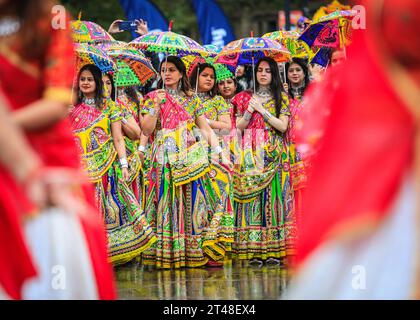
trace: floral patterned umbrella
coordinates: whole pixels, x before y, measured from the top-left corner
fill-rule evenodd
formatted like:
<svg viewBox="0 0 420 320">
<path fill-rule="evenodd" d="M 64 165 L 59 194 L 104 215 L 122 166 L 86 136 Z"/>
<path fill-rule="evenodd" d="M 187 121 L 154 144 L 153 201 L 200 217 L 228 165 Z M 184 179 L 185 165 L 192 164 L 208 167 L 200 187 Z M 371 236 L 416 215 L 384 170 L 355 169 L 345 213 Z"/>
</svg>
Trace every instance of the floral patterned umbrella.
<svg viewBox="0 0 420 320">
<path fill-rule="evenodd" d="M 226 45 L 215 58 L 216 62 L 232 65 L 250 64 L 257 61 L 261 58 L 265 56 L 271 57 L 278 62 L 284 62 L 290 60 L 291 54 L 289 50 L 279 43 L 269 38 L 264 38 L 250 37 L 233 41 Z"/>
<path fill-rule="evenodd" d="M 154 32 L 151 32 L 145 35 L 139 37 L 130 42 L 129 45 L 144 50 L 152 52 L 159 52 L 166 53 L 169 55 L 175 55 L 179 56 L 190 55 L 201 55 L 206 56 L 208 54 L 205 48 L 192 39 L 183 35 L 178 34 L 171 31 L 158 31 Z"/>
<path fill-rule="evenodd" d="M 214 57 L 223 49 L 215 45 L 210 44 L 208 45 L 204 45 L 204 47 L 208 53 L 210 57 L 211 56 Z"/>
<path fill-rule="evenodd" d="M 355 10 L 338 10 L 326 15 L 319 18 L 318 22 L 327 21 L 337 19 L 343 19 L 341 18 L 348 19 L 352 19 L 357 13 L 357 11 Z"/>
<path fill-rule="evenodd" d="M 305 42 L 298 40 L 298 37 L 301 35 L 295 31 L 286 31 L 280 30 L 263 35 L 263 38 L 269 38 L 278 42 L 285 46 L 290 52 L 293 57 L 301 58 L 305 58 L 311 55 L 310 49 Z"/>
<path fill-rule="evenodd" d="M 308 27 L 301 35 L 298 39 L 305 42 L 310 47 L 317 47 L 342 48 L 350 42 L 351 38 L 351 20 L 357 12 L 353 10 L 340 10 L 322 17 L 318 21 L 311 24 Z"/>
<path fill-rule="evenodd" d="M 105 51 L 93 45 L 85 43 L 75 43 L 75 50 L 77 59 L 76 67 L 78 71 L 83 65 L 88 64 L 93 64 L 97 66 L 103 73 L 110 72 L 114 71 L 117 67 L 111 57 L 109 57 Z"/>
<path fill-rule="evenodd" d="M 243 64 L 252 64 L 253 69 L 256 61 L 266 56 L 273 58 L 277 62 L 284 62 L 290 60 L 291 56 L 290 51 L 281 44 L 269 38 L 250 37 L 233 41 L 226 45 L 222 50 L 215 58 L 216 62 L 232 66 L 235 66 Z M 254 80 L 254 92 L 255 90 L 255 78 Z M 255 76 L 254 71 L 253 74 Z"/>
<path fill-rule="evenodd" d="M 218 82 L 226 80 L 234 77 L 234 75 L 232 71 L 225 65 L 220 63 L 216 63 L 212 65 L 215 67 L 216 73 L 216 82 Z"/>
<path fill-rule="evenodd" d="M 252 64 L 253 69 L 256 62 L 263 57 L 267 56 L 272 58 L 277 62 L 284 62 L 290 60 L 291 56 L 290 51 L 281 44 L 269 38 L 262 38 L 250 37 L 234 41 L 225 46 L 219 54 L 215 57 L 216 62 L 224 64 L 229 68 L 233 68 L 239 65 L 248 64 Z M 254 80 L 254 92 L 255 90 L 255 78 Z"/>
<path fill-rule="evenodd" d="M 117 67 L 117 71 L 114 74 L 114 83 L 116 87 L 138 86 L 145 85 L 139 79 L 137 75 L 128 64 L 123 61 L 117 59 L 116 63 Z"/>
<path fill-rule="evenodd" d="M 130 85 L 132 76 L 128 77 L 127 74 L 132 72 L 128 72 L 127 67 L 129 68 L 139 81 L 142 86 L 149 80 L 154 78 L 157 74 L 156 70 L 154 69 L 150 60 L 141 52 L 127 46 L 125 47 L 112 47 L 107 50 L 108 55 L 114 59 L 117 63 L 117 69 L 115 77 L 115 81 L 118 86 L 125 86 Z M 131 80 L 127 82 L 123 79 Z M 126 72 L 122 73 L 123 69 Z"/>
<path fill-rule="evenodd" d="M 115 41 L 115 39 L 99 25 L 93 22 L 89 21 L 74 20 L 70 22 L 71 30 L 72 28 L 72 33 L 73 41 L 79 43 L 97 43 Z"/>
</svg>

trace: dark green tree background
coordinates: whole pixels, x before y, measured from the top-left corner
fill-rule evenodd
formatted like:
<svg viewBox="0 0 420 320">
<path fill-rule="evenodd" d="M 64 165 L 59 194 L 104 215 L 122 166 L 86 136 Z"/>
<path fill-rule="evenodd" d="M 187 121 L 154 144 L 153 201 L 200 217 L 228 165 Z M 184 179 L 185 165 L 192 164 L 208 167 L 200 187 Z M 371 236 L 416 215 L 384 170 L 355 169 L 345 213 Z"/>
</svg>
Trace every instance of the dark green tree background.
<svg viewBox="0 0 420 320">
<path fill-rule="evenodd" d="M 82 20 L 89 20 L 97 23 L 107 29 L 112 22 L 117 19 L 121 19 L 125 20 L 125 14 L 118 0 L 62 0 L 61 3 L 65 5 L 70 11 L 71 15 L 76 19 L 80 11 L 82 12 Z M 258 23 L 257 19 L 264 19 L 264 12 L 275 14 L 280 10 L 284 9 L 285 0 L 217 0 L 217 1 L 236 29 L 234 22 L 238 17 L 245 18 L 249 18 L 243 15 L 248 15 L 252 23 Z M 173 31 L 189 36 L 199 41 L 199 32 L 196 18 L 192 8 L 190 0 L 152 0 L 161 10 L 169 20 L 174 20 L 174 24 Z M 291 10 L 302 9 L 307 2 L 311 15 L 322 5 L 330 4 L 331 0 L 325 1 L 319 0 L 291 0 Z M 131 41 L 131 33 L 125 32 L 115 36 L 116 40 Z M 257 11 L 261 12 L 261 18 L 254 19 L 251 15 Z M 239 38 L 246 35 L 241 34 L 240 30 L 234 30 L 237 37 Z M 339 1 L 343 3 L 347 3 L 350 1 Z M 275 30 L 262 30 L 266 32 Z"/>
</svg>

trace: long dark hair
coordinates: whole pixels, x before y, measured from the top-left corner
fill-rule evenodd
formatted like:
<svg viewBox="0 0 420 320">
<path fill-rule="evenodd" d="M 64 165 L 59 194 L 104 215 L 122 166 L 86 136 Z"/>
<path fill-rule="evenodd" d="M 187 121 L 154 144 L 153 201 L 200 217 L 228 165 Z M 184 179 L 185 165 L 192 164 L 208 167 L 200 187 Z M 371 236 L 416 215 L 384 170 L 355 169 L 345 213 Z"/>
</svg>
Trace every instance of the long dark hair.
<svg viewBox="0 0 420 320">
<path fill-rule="evenodd" d="M 135 88 L 131 86 L 124 88 L 124 92 L 128 99 L 136 104 L 138 108 L 140 105 L 140 101 L 139 99 Z"/>
<path fill-rule="evenodd" d="M 213 87 L 209 92 L 209 93 L 211 97 L 215 96 L 217 92 L 216 79 L 216 71 L 213 65 L 212 65 L 208 63 L 198 63 L 194 68 L 190 76 L 189 80 L 191 85 L 194 90 L 198 90 L 196 87 L 197 81 L 197 77 L 207 68 L 209 68 L 213 70 L 215 79 L 214 78 L 214 83 Z"/>
<path fill-rule="evenodd" d="M 83 94 L 80 90 L 79 84 L 80 82 L 80 76 L 83 71 L 90 71 L 92 74 L 96 85 L 95 100 L 95 106 L 99 109 L 103 108 L 102 107 L 103 97 L 103 87 L 102 74 L 99 68 L 95 65 L 91 64 L 87 64 L 80 69 L 77 80 L 77 104 L 78 104 L 82 103 L 83 99 Z"/>
<path fill-rule="evenodd" d="M 44 54 L 51 38 L 50 36 L 51 32 L 51 9 L 57 2 L 50 0 L 39 1 L 27 0 L 15 0 L 7 2 L 8 9 L 14 14 L 15 14 L 22 24 L 19 32 L 18 33 L 18 37 L 21 41 L 18 48 L 19 54 L 26 59 L 38 59 Z"/>
<path fill-rule="evenodd" d="M 105 73 L 104 76 L 106 76 L 110 79 L 111 83 L 111 92 L 110 96 L 111 100 L 115 102 L 115 95 L 116 91 L 114 81 L 112 75 L 109 73 Z"/>
<path fill-rule="evenodd" d="M 259 66 L 263 61 L 267 62 L 269 65 L 272 79 L 270 84 L 270 88 L 275 100 L 276 117 L 279 117 L 282 106 L 283 99 L 281 93 L 282 84 L 281 81 L 277 64 L 272 58 L 268 57 L 262 57 L 258 62 L 255 68 L 255 72 L 256 90 L 258 90 L 260 85 L 257 79 L 257 74 Z"/>
<path fill-rule="evenodd" d="M 181 83 L 181 89 L 188 97 L 192 96 L 192 91 L 186 71 L 186 68 L 182 60 L 176 56 L 168 56 L 167 58 L 167 62 L 170 63 L 174 64 L 178 71 L 182 74 Z M 163 86 L 163 82 L 162 78 L 161 78 L 158 83 L 158 88 L 162 88 Z M 161 72 L 163 63 L 166 61 L 164 60 L 163 60 L 160 65 L 159 71 Z"/>
<path fill-rule="evenodd" d="M 297 58 L 293 58 L 291 62 L 287 62 L 286 65 L 286 73 L 287 83 L 289 88 L 288 92 L 290 96 L 294 99 L 294 95 L 291 83 L 288 78 L 288 73 L 289 69 L 292 64 L 298 64 L 302 69 L 304 73 L 304 85 L 300 91 L 299 93 L 301 97 L 302 96 L 303 96 L 310 82 L 309 73 L 308 67 L 306 61 L 303 59 Z"/>
</svg>

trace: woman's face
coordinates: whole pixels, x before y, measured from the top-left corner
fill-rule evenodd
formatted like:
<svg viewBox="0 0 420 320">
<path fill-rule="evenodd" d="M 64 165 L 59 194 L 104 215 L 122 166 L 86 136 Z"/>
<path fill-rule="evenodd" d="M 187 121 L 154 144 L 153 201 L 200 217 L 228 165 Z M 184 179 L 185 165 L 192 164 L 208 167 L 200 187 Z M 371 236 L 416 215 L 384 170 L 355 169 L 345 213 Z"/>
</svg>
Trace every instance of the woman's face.
<svg viewBox="0 0 420 320">
<path fill-rule="evenodd" d="M 92 73 L 88 70 L 84 70 L 80 75 L 79 80 L 79 88 L 81 92 L 82 92 L 84 96 L 91 96 L 95 94 L 96 88 L 96 84 Z"/>
<path fill-rule="evenodd" d="M 219 82 L 218 85 L 219 92 L 220 92 L 223 98 L 228 99 L 232 98 L 234 95 L 236 91 L 236 87 L 235 83 L 233 79 L 230 78 Z"/>
<path fill-rule="evenodd" d="M 161 75 L 162 79 L 164 79 L 165 86 L 172 88 L 176 88 L 178 84 L 182 77 L 182 73 L 176 68 L 175 64 L 168 62 L 166 63 L 164 62 L 161 67 Z"/>
<path fill-rule="evenodd" d="M 267 61 L 263 61 L 259 64 L 256 75 L 258 83 L 263 86 L 267 86 L 271 84 L 272 78 L 271 70 L 269 65 Z"/>
<path fill-rule="evenodd" d="M 336 66 L 344 62 L 345 60 L 345 54 L 343 50 L 336 50 L 338 51 L 334 51 L 331 57 L 331 64 L 332 66 Z"/>
<path fill-rule="evenodd" d="M 206 67 L 201 73 L 199 76 L 198 84 L 198 88 L 199 92 L 207 92 L 213 89 L 213 88 L 215 84 L 215 77 L 214 70 L 211 68 Z"/>
<path fill-rule="evenodd" d="M 292 84 L 298 86 L 302 85 L 304 80 L 304 72 L 302 68 L 299 64 L 293 63 L 292 63 L 289 68 L 288 71 L 288 78 L 291 83 Z"/>
<path fill-rule="evenodd" d="M 104 75 L 103 74 L 102 79 L 104 86 L 104 94 L 105 98 L 109 98 L 111 96 L 112 92 L 112 83 L 110 77 L 108 75 Z"/>
</svg>

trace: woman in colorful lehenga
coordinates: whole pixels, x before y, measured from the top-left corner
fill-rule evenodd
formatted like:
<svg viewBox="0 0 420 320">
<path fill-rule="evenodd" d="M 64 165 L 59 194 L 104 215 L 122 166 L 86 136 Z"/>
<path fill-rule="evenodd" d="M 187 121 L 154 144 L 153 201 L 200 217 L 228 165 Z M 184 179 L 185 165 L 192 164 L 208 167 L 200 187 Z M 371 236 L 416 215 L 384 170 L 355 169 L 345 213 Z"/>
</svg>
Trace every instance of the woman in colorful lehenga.
<svg viewBox="0 0 420 320">
<path fill-rule="evenodd" d="M 137 198 L 143 209 L 144 209 L 144 205 L 146 190 L 146 182 L 145 177 L 149 166 L 148 155 L 147 151 L 149 146 L 148 143 L 148 138 L 141 133 L 140 124 L 142 118 L 141 109 L 143 101 L 143 96 L 133 86 L 122 89 L 118 96 L 118 101 L 125 115 L 124 118 L 128 120 L 122 122 L 126 122 L 123 126 L 123 132 L 125 127 L 134 126 L 139 129 L 137 130 L 135 136 L 130 136 L 128 132 L 125 131 L 127 152 L 129 153 L 128 157 L 135 158 L 136 166 L 136 178 L 132 181 L 132 186 Z"/>
<path fill-rule="evenodd" d="M 0 104 L 9 110 L 14 126 L 20 127 L 38 162 L 32 164 L 33 171 L 29 172 L 24 180 L 18 175 L 12 176 L 5 166 L 7 159 L 0 167 L 1 262 L 0 283 L 9 299 L 113 299 L 115 295 L 111 267 L 107 261 L 105 230 L 94 201 L 93 189 L 84 177 L 70 125 L 66 117 L 71 95 L 71 82 L 73 78 L 74 58 L 73 46 L 68 25 L 63 29 L 52 29 L 51 16 L 54 1 L 3 1 L 0 5 Z M 55 277 L 62 275 L 65 270 L 65 287 L 56 286 Z M 1 147 L 3 160 L 14 149 Z M 35 183 L 45 191 L 40 198 L 39 188 L 31 188 Z M 9 130 L 9 141 L 16 141 L 16 136 Z M 18 166 L 21 161 L 11 161 L 10 166 Z M 24 155 L 26 161 L 35 158 Z M 24 260 L 24 251 L 30 255 Z M 32 201 L 28 206 L 28 197 Z"/>
<path fill-rule="evenodd" d="M 225 135 L 222 137 L 226 145 L 229 145 L 231 158 L 232 162 L 236 164 L 237 163 L 235 155 L 239 154 L 238 150 L 235 150 L 238 146 L 239 131 L 236 128 L 236 113 L 234 105 L 232 103 L 233 98 L 237 92 L 238 84 L 233 74 L 231 73 L 229 74 L 225 73 L 225 77 L 219 78 L 219 74 L 217 74 L 217 80 L 218 91 L 220 95 L 224 98 L 229 108 L 230 115 L 231 121 L 231 129 L 229 135 Z"/>
<path fill-rule="evenodd" d="M 296 124 L 299 119 L 299 115 L 303 106 L 303 96 L 309 84 L 309 72 L 308 67 L 304 60 L 295 57 L 292 61 L 286 64 L 287 83 L 285 88 L 288 93 L 290 114 L 290 120 L 289 129 L 287 133 L 287 137 L 290 148 L 290 160 L 291 174 L 294 192 L 295 202 L 295 210 L 298 221 L 302 218 L 302 194 L 307 182 L 308 161 L 303 160 L 303 156 L 296 146 Z"/>
<path fill-rule="evenodd" d="M 220 224 L 217 235 L 213 235 L 217 250 L 213 253 L 214 257 L 224 256 L 226 251 L 231 252 L 231 246 L 234 240 L 233 192 L 232 174 L 217 162 L 211 160 L 212 178 L 206 180 L 207 184 L 205 190 L 213 211 L 211 219 L 217 219 Z M 230 144 L 224 144 L 223 137 L 230 135 L 231 127 L 231 120 L 229 107 L 224 99 L 220 96 L 216 95 L 217 87 L 215 82 L 216 76 L 215 68 L 211 64 L 205 63 L 198 63 L 192 72 L 190 78 L 190 83 L 198 86 L 198 88 L 194 88 L 198 93 L 206 120 L 211 128 L 217 133 L 220 139 L 220 147 L 225 149 L 225 154 L 229 154 Z M 212 266 L 221 266 L 221 263 L 212 263 Z"/>
<path fill-rule="evenodd" d="M 142 209 L 143 197 L 143 181 L 141 172 L 142 166 L 141 160 L 137 148 L 141 134 L 141 130 L 139 124 L 139 118 L 138 105 L 140 101 L 137 102 L 137 106 L 132 103 L 131 99 L 129 100 L 121 90 L 117 97 L 112 75 L 108 73 L 102 76 L 105 90 L 104 91 L 104 95 L 106 99 L 110 99 L 115 102 L 118 109 L 121 115 L 121 123 L 122 133 L 124 138 L 127 160 L 129 164 L 128 171 L 129 177 L 127 181 L 129 186 L 134 194 Z"/>
<path fill-rule="evenodd" d="M 210 169 L 206 139 L 213 148 L 213 157 L 221 157 L 224 164 L 230 164 L 224 155 L 214 132 L 208 125 L 199 98 L 193 95 L 187 78 L 185 65 L 178 57 L 170 56 L 161 66 L 161 74 L 167 90 L 156 90 L 148 94 L 145 98 L 143 110 L 144 116 L 142 123 L 143 134 L 152 135 L 151 169 L 148 175 L 149 184 L 145 212 L 157 235 L 159 241 L 150 249 L 142 254 L 144 264 L 151 264 L 161 268 L 197 267 L 205 265 L 210 260 L 222 260 L 224 251 L 217 254 L 223 244 L 219 238 L 221 226 L 219 216 L 213 216 L 212 202 L 208 202 L 206 188 L 211 187 L 210 179 L 215 178 L 215 171 Z"/>
<path fill-rule="evenodd" d="M 251 263 L 262 264 L 261 260 L 267 260 L 267 263 L 279 263 L 281 258 L 294 254 L 295 228 L 295 220 L 293 208 L 293 189 L 290 175 L 289 152 L 285 137 L 289 122 L 290 112 L 283 95 L 279 89 L 281 85 L 277 64 L 272 58 L 264 57 L 256 64 L 256 92 L 244 91 L 235 96 L 232 101 L 238 112 L 237 128 L 243 131 L 241 145 L 240 166 L 235 166 L 234 179 L 234 187 L 236 222 L 236 231 L 233 252 L 238 259 L 252 259 Z"/>
<path fill-rule="evenodd" d="M 73 131 L 79 146 L 83 161 L 91 181 L 95 183 L 96 197 L 107 227 L 110 259 L 115 265 L 125 263 L 137 256 L 146 249 L 156 240 L 152 230 L 148 224 L 139 203 L 128 184 L 130 180 L 129 164 L 126 155 L 125 142 L 123 138 L 121 126 L 121 115 L 113 101 L 104 98 L 102 76 L 99 68 L 93 65 L 86 65 L 79 71 L 78 82 L 78 100 L 70 115 Z M 119 160 L 115 160 L 118 155 Z"/>
</svg>

